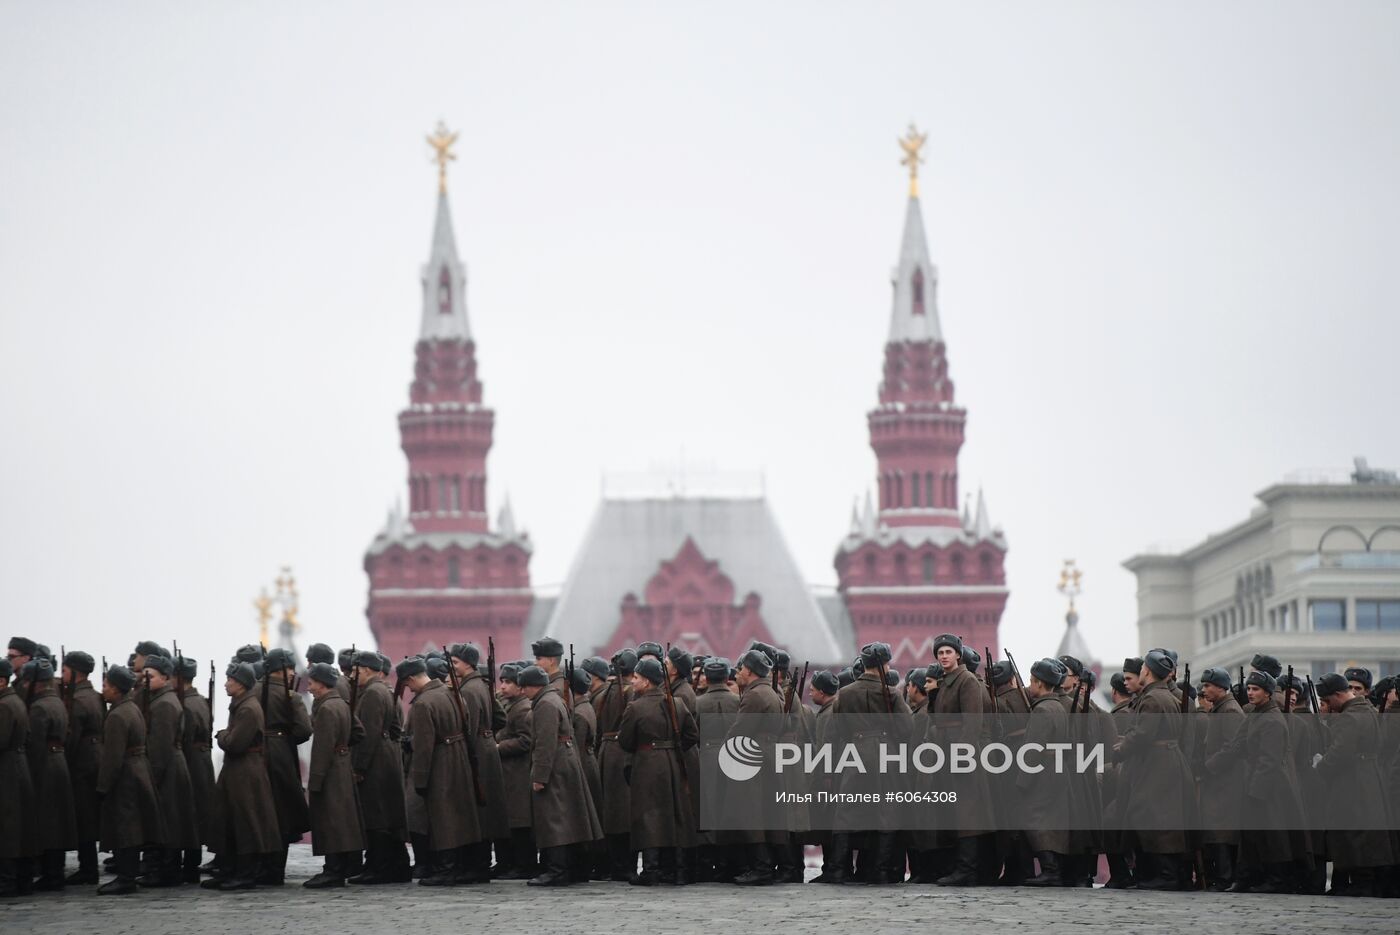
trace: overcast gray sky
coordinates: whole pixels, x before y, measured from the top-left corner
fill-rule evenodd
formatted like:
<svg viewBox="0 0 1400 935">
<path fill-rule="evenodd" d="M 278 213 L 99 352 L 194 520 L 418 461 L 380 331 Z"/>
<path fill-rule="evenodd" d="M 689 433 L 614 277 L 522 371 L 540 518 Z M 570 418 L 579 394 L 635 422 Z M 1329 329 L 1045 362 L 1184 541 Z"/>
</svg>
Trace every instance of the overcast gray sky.
<svg viewBox="0 0 1400 935">
<path fill-rule="evenodd" d="M 305 641 L 367 642 L 362 554 L 404 481 L 394 415 L 406 400 L 436 185 L 423 137 L 440 117 L 463 134 L 449 184 L 487 399 L 498 415 L 490 466 L 493 510 L 506 490 L 535 542 L 534 581 L 560 583 L 597 501 L 600 473 L 686 457 L 765 473 L 774 511 L 809 580 L 834 585 L 833 553 L 875 471 L 863 415 L 875 403 L 906 184 L 894 139 L 912 119 L 929 132 L 922 198 L 958 398 L 970 411 L 961 475 L 968 491 L 981 484 L 1010 544 L 1004 640 L 1025 659 L 1052 651 L 1064 623 L 1055 577 L 1067 556 L 1084 568 L 1083 624 L 1089 643 L 1109 662 L 1136 648 L 1134 580 L 1118 563 L 1152 543 L 1187 545 L 1248 515 L 1254 493 L 1298 468 L 1346 466 L 1354 453 L 1397 466 L 1395 269 L 1400 201 L 1400 6 L 1393 3 L 1065 3 L 349 4 L 144 4 L 0 3 L 0 597 L 7 628 L 119 658 L 141 637 L 173 638 L 200 658 L 256 637 L 250 599 L 288 562 L 301 581 Z"/>
</svg>

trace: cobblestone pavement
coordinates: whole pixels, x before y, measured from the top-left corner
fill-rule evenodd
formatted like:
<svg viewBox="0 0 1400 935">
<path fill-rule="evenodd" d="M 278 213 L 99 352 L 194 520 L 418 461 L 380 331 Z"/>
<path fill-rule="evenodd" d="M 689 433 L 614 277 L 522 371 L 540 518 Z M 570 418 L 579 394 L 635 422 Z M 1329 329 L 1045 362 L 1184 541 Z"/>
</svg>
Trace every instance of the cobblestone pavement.
<svg viewBox="0 0 1400 935">
<path fill-rule="evenodd" d="M 1164 931 L 1272 932 L 1397 931 L 1400 903 L 1381 899 L 1088 890 L 1041 890 L 992 888 L 776 886 L 759 890 L 714 884 L 648 890 L 617 883 L 589 883 L 561 889 L 527 888 L 522 881 L 445 889 L 425 889 L 413 884 L 307 891 L 298 884 L 320 868 L 306 845 L 294 846 L 285 888 L 221 894 L 191 886 L 146 891 L 127 897 L 98 897 L 90 886 L 0 902 L 0 932 L 101 932 L 105 935 L 195 933 L 297 932 L 301 935 L 339 935 L 371 925 L 392 924 L 398 931 L 458 933 L 485 924 L 504 934 L 536 927 L 544 930 L 645 931 L 653 935 L 729 928 L 729 920 L 744 919 L 744 928 L 761 929 L 785 922 L 820 919 L 849 921 L 875 913 L 882 931 L 959 931 L 974 925 L 977 931 L 1045 929 L 1045 920 L 1076 920 L 1076 932 Z"/>
</svg>

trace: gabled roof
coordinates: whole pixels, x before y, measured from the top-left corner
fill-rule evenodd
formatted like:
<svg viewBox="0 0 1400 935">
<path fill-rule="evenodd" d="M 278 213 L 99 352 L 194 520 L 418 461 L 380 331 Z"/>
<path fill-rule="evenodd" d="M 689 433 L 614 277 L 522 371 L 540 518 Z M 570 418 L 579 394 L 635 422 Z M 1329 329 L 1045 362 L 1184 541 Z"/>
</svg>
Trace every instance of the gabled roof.
<svg viewBox="0 0 1400 935">
<path fill-rule="evenodd" d="M 760 613 L 777 645 L 789 650 L 794 658 L 828 661 L 846 658 L 854 651 L 847 640 L 838 639 L 790 553 L 765 498 L 760 497 L 724 498 L 672 498 L 602 499 L 571 567 L 545 630 L 549 636 L 606 654 L 617 648 L 605 645 L 621 621 L 621 602 L 629 592 L 644 600 L 646 586 L 662 562 L 675 557 L 687 538 L 734 583 L 736 604 L 752 592 L 761 598 Z"/>
</svg>

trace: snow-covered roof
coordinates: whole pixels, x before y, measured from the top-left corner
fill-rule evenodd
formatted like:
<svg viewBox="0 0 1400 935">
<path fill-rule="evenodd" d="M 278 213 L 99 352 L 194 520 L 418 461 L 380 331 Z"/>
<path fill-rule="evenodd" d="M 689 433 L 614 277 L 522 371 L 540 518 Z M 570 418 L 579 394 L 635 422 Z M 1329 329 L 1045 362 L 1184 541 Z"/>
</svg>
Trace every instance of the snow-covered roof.
<svg viewBox="0 0 1400 935">
<path fill-rule="evenodd" d="M 605 653 L 617 648 L 605 645 L 621 621 L 621 602 L 629 592 L 643 598 L 646 586 L 663 562 L 676 556 L 687 538 L 734 583 L 736 603 L 752 591 L 761 598 L 760 613 L 777 645 L 788 649 L 796 659 L 839 660 L 853 652 L 850 639 L 838 639 L 826 614 L 799 571 L 764 497 L 672 497 L 637 499 L 602 499 L 565 581 L 547 625 L 548 634 L 562 641 Z"/>
</svg>

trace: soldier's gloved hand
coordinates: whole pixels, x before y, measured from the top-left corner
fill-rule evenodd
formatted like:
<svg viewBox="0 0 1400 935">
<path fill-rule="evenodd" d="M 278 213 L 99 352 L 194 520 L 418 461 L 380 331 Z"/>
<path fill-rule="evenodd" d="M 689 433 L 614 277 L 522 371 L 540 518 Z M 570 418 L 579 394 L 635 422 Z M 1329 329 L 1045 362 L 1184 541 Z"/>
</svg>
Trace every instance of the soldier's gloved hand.
<svg viewBox="0 0 1400 935">
<path fill-rule="evenodd" d="M 1323 754 L 1319 753 L 1315 753 L 1312 757 L 1311 764 L 1312 768 L 1316 768 L 1318 764 L 1323 758 Z"/>
</svg>

